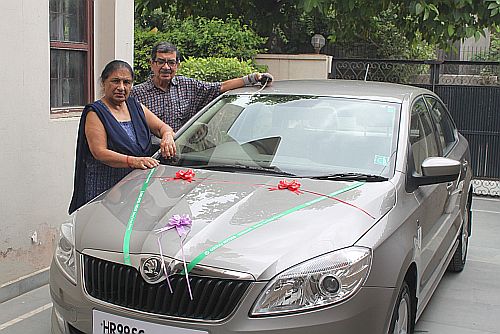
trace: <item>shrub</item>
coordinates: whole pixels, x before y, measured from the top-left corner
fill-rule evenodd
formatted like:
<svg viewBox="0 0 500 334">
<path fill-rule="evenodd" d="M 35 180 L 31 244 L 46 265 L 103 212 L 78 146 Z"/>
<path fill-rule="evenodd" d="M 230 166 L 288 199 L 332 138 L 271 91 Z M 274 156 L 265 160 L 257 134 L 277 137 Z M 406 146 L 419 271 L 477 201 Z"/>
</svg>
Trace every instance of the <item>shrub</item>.
<svg viewBox="0 0 500 334">
<path fill-rule="evenodd" d="M 239 20 L 230 17 L 224 21 L 216 18 L 209 19 L 208 18 L 190 18 L 180 21 L 175 21 L 169 29 L 170 39 L 179 49 L 184 56 L 201 57 L 220 57 L 244 59 L 251 59 L 258 53 L 264 51 L 262 45 L 266 42 L 266 38 L 260 37 L 252 30 L 248 26 L 241 24 Z"/>
<path fill-rule="evenodd" d="M 257 71 L 251 60 L 241 61 L 235 58 L 223 58 L 215 57 L 199 58 L 191 57 L 182 62 L 180 68 L 179 66 L 178 74 L 203 81 L 212 82 L 219 82 L 234 78 L 243 76 L 253 72 Z"/>
<path fill-rule="evenodd" d="M 163 31 L 154 28 L 149 30 L 136 25 L 135 32 L 135 39 L 134 65 L 137 83 L 145 80 L 150 72 L 149 64 L 151 48 L 159 41 L 169 41 L 177 47 L 181 56 L 185 59 L 192 57 L 201 58 L 216 57 L 241 59 L 246 61 L 254 58 L 256 54 L 266 51 L 262 48 L 267 38 L 260 37 L 247 26 L 242 24 L 239 20 L 230 17 L 224 21 L 216 18 L 209 19 L 205 18 L 189 18 L 181 21 L 169 18 L 167 22 L 163 22 Z"/>
<path fill-rule="evenodd" d="M 134 65 L 135 81 L 138 83 L 145 81 L 148 77 L 150 73 L 150 55 L 153 45 L 162 40 L 166 37 L 164 33 L 159 33 L 154 30 L 150 31 L 140 28 L 136 28 L 134 32 L 135 33 L 134 40 Z"/>
</svg>

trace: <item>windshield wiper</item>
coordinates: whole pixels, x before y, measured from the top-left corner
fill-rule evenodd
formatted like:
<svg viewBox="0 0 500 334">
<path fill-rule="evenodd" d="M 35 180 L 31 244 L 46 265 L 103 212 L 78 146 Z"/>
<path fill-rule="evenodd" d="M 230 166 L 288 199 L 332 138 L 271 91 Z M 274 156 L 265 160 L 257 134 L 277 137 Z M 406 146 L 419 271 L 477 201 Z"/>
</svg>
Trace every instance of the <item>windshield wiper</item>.
<svg viewBox="0 0 500 334">
<path fill-rule="evenodd" d="M 327 180 L 350 181 L 357 181 L 376 182 L 387 181 L 389 178 L 378 175 L 359 173 L 337 173 L 333 174 L 322 175 L 312 176 L 308 177 L 312 179 Z"/>
<path fill-rule="evenodd" d="M 265 167 L 261 166 L 249 166 L 244 164 L 238 163 L 232 164 L 225 164 L 194 166 L 191 168 L 204 169 L 212 169 L 220 171 L 234 171 L 241 170 L 255 172 L 272 174 L 288 176 L 296 176 L 295 174 L 283 171 L 276 166 Z"/>
</svg>

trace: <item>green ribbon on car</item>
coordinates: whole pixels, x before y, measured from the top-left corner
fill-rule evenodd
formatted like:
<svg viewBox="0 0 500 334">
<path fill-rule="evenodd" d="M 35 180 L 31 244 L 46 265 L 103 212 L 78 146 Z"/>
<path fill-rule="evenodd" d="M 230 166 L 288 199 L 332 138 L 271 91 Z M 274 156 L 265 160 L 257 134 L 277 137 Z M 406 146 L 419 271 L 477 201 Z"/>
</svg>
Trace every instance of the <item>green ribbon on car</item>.
<svg viewBox="0 0 500 334">
<path fill-rule="evenodd" d="M 188 273 L 201 261 L 216 250 L 221 247 L 236 239 L 261 227 L 282 217 L 297 211 L 321 201 L 351 190 L 359 187 L 365 183 L 357 181 L 350 185 L 346 187 L 327 195 L 310 201 L 284 211 L 261 221 L 247 228 L 228 237 L 202 252 L 196 257 L 188 264 L 187 269 Z"/>
<path fill-rule="evenodd" d="M 139 209 L 145 192 L 149 184 L 151 178 L 156 169 L 157 168 L 152 168 L 148 174 L 141 188 L 137 198 L 133 209 L 130 215 L 126 229 L 123 241 L 123 247 L 124 261 L 126 265 L 131 265 L 130 256 L 130 239 L 133 228 L 137 215 Z"/>
</svg>

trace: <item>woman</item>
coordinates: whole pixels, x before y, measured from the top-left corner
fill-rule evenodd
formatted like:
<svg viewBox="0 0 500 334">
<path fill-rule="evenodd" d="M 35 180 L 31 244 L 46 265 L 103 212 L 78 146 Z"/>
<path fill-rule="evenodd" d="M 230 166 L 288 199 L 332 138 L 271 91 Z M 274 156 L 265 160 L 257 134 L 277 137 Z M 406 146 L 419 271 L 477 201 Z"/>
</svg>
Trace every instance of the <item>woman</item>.
<svg viewBox="0 0 500 334">
<path fill-rule="evenodd" d="M 73 194 L 69 210 L 70 214 L 95 197 L 113 186 L 134 168 L 142 169 L 153 168 L 159 165 L 158 161 L 150 157 L 151 151 L 151 132 L 161 139 L 160 145 L 161 153 L 165 158 L 175 156 L 176 150 L 171 127 L 164 123 L 147 108 L 129 95 L 133 83 L 134 75 L 132 68 L 126 61 L 114 60 L 107 64 L 101 75 L 101 83 L 104 94 L 102 98 L 85 107 L 80 120 L 76 152 L 74 187 Z"/>
</svg>

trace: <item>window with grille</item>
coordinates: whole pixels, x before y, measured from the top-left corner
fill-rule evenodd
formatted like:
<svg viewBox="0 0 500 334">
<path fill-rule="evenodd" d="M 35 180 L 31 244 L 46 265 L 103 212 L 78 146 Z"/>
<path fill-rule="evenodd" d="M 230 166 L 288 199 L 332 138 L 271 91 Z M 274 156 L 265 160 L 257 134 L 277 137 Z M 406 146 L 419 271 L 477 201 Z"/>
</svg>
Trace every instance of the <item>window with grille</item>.
<svg viewBox="0 0 500 334">
<path fill-rule="evenodd" d="M 83 106 L 92 100 L 93 83 L 92 70 L 93 0 L 49 0 L 50 20 L 49 28 L 50 34 L 50 97 L 51 113 L 57 113 L 81 110 Z"/>
</svg>

